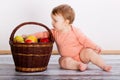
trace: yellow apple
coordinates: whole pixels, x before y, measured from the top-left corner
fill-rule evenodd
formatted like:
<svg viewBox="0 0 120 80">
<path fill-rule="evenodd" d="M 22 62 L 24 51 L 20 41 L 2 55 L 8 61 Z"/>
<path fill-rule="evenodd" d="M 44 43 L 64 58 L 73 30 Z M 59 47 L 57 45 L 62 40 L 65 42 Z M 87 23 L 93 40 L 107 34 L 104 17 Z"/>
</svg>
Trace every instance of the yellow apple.
<svg viewBox="0 0 120 80">
<path fill-rule="evenodd" d="M 26 43 L 37 43 L 38 41 L 38 40 L 35 36 L 31 35 L 30 35 L 26 37 L 25 42 Z"/>
<path fill-rule="evenodd" d="M 24 43 L 24 38 L 22 36 L 18 36 L 18 35 L 14 37 L 14 42 L 17 43 Z"/>
</svg>

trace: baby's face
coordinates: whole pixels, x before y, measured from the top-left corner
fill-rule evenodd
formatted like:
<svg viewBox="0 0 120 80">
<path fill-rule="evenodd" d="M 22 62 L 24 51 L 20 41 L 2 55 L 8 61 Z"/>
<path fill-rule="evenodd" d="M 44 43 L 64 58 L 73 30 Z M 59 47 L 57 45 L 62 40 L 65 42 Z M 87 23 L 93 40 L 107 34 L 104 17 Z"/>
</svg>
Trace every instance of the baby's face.
<svg viewBox="0 0 120 80">
<path fill-rule="evenodd" d="M 64 19 L 62 15 L 58 14 L 60 15 L 51 15 L 52 19 L 52 24 L 55 29 L 60 30 L 64 29 L 65 25 L 67 24 L 65 19 Z"/>
</svg>

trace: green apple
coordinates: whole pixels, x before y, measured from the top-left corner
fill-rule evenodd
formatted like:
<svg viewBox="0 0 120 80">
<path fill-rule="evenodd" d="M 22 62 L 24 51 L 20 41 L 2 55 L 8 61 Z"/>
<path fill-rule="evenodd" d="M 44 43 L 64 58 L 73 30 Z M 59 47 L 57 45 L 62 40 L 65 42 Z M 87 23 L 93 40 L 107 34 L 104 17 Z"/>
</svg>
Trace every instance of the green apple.
<svg viewBox="0 0 120 80">
<path fill-rule="evenodd" d="M 17 43 L 24 43 L 24 38 L 22 36 L 18 36 L 18 35 L 14 37 L 14 42 Z"/>
<path fill-rule="evenodd" d="M 38 40 L 34 35 L 30 35 L 26 37 L 25 42 L 26 43 L 37 43 L 38 41 Z"/>
</svg>

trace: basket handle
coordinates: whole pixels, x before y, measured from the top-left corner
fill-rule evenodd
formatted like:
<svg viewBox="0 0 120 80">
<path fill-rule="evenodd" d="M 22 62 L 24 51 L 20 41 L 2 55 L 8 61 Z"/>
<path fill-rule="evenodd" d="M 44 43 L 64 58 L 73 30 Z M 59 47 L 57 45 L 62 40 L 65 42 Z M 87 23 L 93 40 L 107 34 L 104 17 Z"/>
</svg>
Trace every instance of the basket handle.
<svg viewBox="0 0 120 80">
<path fill-rule="evenodd" d="M 25 22 L 20 24 L 13 30 L 12 34 L 11 32 L 10 41 L 13 41 L 13 38 L 15 34 L 18 29 L 25 25 L 36 25 L 44 27 L 49 33 L 49 37 L 52 42 L 54 42 L 54 40 L 51 30 L 45 25 L 41 23 L 35 22 Z"/>
</svg>

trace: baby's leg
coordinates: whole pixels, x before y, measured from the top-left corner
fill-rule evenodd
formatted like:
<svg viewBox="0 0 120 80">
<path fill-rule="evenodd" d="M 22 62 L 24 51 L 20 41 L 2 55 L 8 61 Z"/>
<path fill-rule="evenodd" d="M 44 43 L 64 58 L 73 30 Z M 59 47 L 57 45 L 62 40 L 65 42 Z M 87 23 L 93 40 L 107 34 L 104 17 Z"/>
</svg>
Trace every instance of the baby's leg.
<svg viewBox="0 0 120 80">
<path fill-rule="evenodd" d="M 97 54 L 94 50 L 90 49 L 83 49 L 81 53 L 80 52 L 80 57 L 83 62 L 86 63 L 91 62 L 101 68 L 106 71 L 110 71 L 111 70 L 111 66 L 105 64 L 105 63 L 99 54 Z"/>
<path fill-rule="evenodd" d="M 61 67 L 61 68 L 66 69 L 78 70 L 83 71 L 87 69 L 87 64 L 85 64 L 81 62 L 79 62 L 75 60 L 70 57 L 60 57 L 59 62 L 59 63 Z"/>
</svg>

